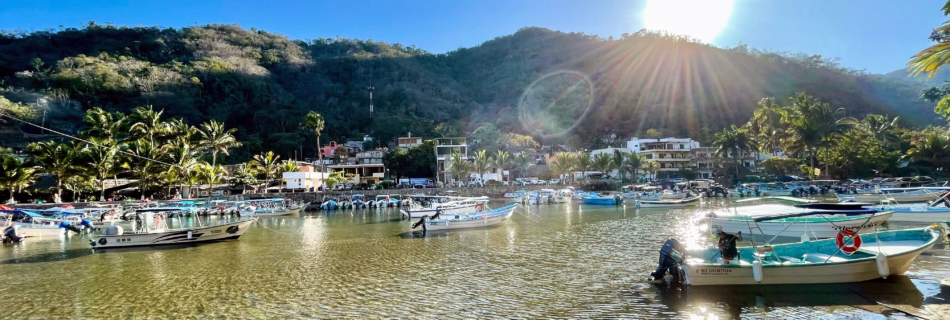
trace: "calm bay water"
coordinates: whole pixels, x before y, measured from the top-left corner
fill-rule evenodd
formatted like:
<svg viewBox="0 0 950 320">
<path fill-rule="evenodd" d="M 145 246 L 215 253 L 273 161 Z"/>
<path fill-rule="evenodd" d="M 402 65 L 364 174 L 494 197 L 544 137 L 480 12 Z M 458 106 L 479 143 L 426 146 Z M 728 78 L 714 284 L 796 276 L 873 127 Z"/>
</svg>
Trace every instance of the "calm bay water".
<svg viewBox="0 0 950 320">
<path fill-rule="evenodd" d="M 671 235 L 693 246 L 711 242 L 700 222 L 704 209 L 670 210 L 564 204 L 520 208 L 508 223 L 492 228 L 431 233 L 413 233 L 395 209 L 378 209 L 313 213 L 260 219 L 240 240 L 181 248 L 91 253 L 87 238 L 33 241 L 0 247 L 0 313 L 4 319 L 105 318 L 144 318 L 167 319 L 200 318 L 537 318 L 862 318 L 950 317 L 950 277 L 950 249 L 943 243 L 918 258 L 906 276 L 849 285 L 734 288 L 658 288 L 645 280 L 657 265 L 657 248 Z M 891 223 L 888 228 L 918 227 Z"/>
</svg>

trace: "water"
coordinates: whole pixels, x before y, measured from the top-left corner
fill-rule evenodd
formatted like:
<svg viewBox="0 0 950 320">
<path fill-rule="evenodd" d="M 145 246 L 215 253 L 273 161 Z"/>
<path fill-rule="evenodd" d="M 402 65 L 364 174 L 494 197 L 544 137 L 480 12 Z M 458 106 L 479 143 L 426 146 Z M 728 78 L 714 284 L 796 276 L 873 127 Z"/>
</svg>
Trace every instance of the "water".
<svg viewBox="0 0 950 320">
<path fill-rule="evenodd" d="M 595 207 L 573 204 L 521 208 L 507 223 L 493 228 L 422 234 L 413 233 L 395 210 L 379 209 L 302 214 L 298 216 L 263 218 L 237 241 L 170 249 L 91 253 L 87 238 L 34 241 L 0 247 L 0 311 L 5 319 L 98 318 L 459 318 L 833 318 L 912 318 L 911 314 L 937 318 L 950 316 L 950 279 L 950 251 L 944 243 L 918 258 L 906 276 L 857 284 L 816 286 L 669 289 L 656 287 L 645 280 L 656 266 L 658 246 L 672 235 L 694 246 L 710 241 L 699 221 L 703 210 L 677 210 Z M 918 226 L 890 224 L 890 229 Z"/>
</svg>

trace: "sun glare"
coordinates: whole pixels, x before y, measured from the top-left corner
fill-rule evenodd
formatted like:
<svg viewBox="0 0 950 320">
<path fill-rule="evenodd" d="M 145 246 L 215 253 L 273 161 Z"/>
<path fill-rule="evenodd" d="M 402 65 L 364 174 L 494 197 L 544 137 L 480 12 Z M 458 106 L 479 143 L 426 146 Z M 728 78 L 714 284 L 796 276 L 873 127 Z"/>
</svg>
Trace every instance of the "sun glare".
<svg viewBox="0 0 950 320">
<path fill-rule="evenodd" d="M 686 35 L 700 40 L 707 43 L 711 42 L 725 27 L 731 15 L 734 0 L 649 0 L 644 10 L 644 20 L 646 29 L 666 31 L 673 34 Z"/>
</svg>

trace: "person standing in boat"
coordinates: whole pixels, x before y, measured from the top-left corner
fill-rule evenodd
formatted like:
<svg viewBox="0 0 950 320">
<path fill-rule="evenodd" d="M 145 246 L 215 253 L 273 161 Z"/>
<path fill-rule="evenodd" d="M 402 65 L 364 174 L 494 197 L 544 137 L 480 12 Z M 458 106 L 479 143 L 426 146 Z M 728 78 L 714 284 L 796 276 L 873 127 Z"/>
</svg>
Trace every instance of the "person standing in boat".
<svg viewBox="0 0 950 320">
<path fill-rule="evenodd" d="M 735 235 L 729 234 L 724 231 L 720 229 L 718 235 L 718 246 L 721 252 L 722 259 L 724 264 L 729 264 L 732 259 L 737 259 L 738 254 L 736 241 L 743 241 L 741 235 L 741 230 Z"/>
</svg>

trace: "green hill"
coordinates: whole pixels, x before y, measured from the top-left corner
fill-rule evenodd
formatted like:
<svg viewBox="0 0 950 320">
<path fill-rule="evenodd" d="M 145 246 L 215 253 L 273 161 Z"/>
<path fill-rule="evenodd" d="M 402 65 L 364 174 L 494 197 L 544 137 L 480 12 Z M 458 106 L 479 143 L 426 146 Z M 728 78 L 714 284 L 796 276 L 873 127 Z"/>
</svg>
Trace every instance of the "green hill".
<svg viewBox="0 0 950 320">
<path fill-rule="evenodd" d="M 845 107 L 852 117 L 872 113 L 900 115 L 907 125 L 927 125 L 935 121 L 932 104 L 918 100 L 920 85 L 890 76 L 872 75 L 839 67 L 821 56 L 792 56 L 755 50 L 742 46 L 724 50 L 673 36 L 643 32 L 612 39 L 577 33 L 563 33 L 540 28 L 525 28 L 476 46 L 436 55 L 419 48 L 369 40 L 326 38 L 304 41 L 231 25 L 213 25 L 175 29 L 114 27 L 91 24 L 82 29 L 0 34 L 0 75 L 3 96 L 14 102 L 35 103 L 48 110 L 47 123 L 53 128 L 71 131 L 80 129 L 82 111 L 96 106 L 125 112 L 136 106 L 149 105 L 194 124 L 211 119 L 224 120 L 227 126 L 239 128 L 238 138 L 246 143 L 233 160 L 240 160 L 265 148 L 287 156 L 302 147 L 307 156 L 315 153 L 312 136 L 298 127 L 304 113 L 315 109 L 327 118 L 324 141 L 351 139 L 370 133 L 385 143 L 407 132 L 427 136 L 468 132 L 484 122 L 495 122 L 502 131 L 529 134 L 545 143 L 562 142 L 578 144 L 612 134 L 625 138 L 638 135 L 650 128 L 662 129 L 665 134 L 701 138 L 728 125 L 746 122 L 762 97 L 773 96 L 782 99 L 804 90 L 837 107 Z M 375 115 L 369 118 L 367 86 L 374 86 Z"/>
</svg>

